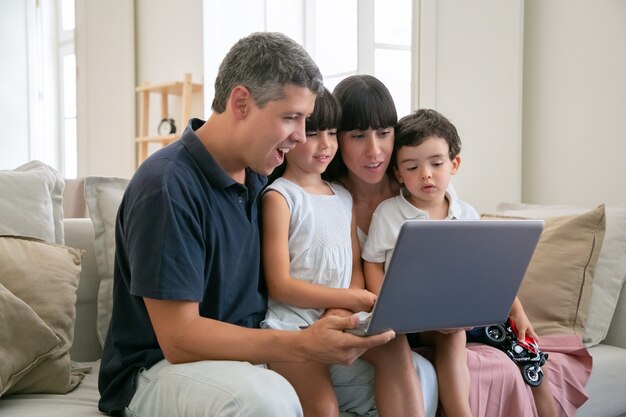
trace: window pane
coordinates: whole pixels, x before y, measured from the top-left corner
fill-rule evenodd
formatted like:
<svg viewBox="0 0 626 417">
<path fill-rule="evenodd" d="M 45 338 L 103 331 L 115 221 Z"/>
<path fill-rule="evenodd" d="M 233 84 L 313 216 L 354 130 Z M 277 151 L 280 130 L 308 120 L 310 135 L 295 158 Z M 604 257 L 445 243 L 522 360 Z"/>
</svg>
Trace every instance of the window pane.
<svg viewBox="0 0 626 417">
<path fill-rule="evenodd" d="M 303 6 L 301 2 L 295 2 L 292 0 L 266 0 L 266 30 L 282 32 L 300 44 L 304 44 L 303 33 Z M 289 18 L 284 17 L 289 16 Z"/>
<path fill-rule="evenodd" d="M 353 74 L 345 74 L 338 76 L 324 77 L 324 85 L 332 92 L 338 83 L 345 78 Z"/>
<path fill-rule="evenodd" d="M 338 74 L 356 71 L 357 65 L 357 0 L 317 0 L 315 15 L 315 49 L 313 56 L 324 76 L 334 74 Z"/>
<path fill-rule="evenodd" d="M 375 42 L 378 43 L 408 46 L 411 45 L 412 0 L 375 0 Z"/>
<path fill-rule="evenodd" d="M 63 56 L 62 71 L 63 69 L 63 98 L 62 96 L 63 104 L 63 117 L 67 118 L 70 117 L 76 117 L 76 63 L 75 54 Z"/>
<path fill-rule="evenodd" d="M 381 80 L 389 89 L 394 99 L 399 118 L 411 112 L 411 51 L 382 49 L 379 48 L 375 50 L 375 76 Z"/>
<path fill-rule="evenodd" d="M 74 30 L 75 26 L 75 11 L 74 6 L 75 8 L 74 0 L 61 0 L 61 11 L 62 29 L 63 31 Z"/>
<path fill-rule="evenodd" d="M 64 177 L 70 179 L 77 178 L 77 137 L 76 118 L 69 118 L 64 121 Z"/>
</svg>

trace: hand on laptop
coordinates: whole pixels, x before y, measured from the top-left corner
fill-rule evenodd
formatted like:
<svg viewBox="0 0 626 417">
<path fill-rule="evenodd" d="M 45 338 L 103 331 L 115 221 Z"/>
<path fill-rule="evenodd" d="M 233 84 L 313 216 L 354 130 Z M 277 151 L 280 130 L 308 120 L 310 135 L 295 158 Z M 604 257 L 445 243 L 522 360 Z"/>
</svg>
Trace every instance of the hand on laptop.
<svg viewBox="0 0 626 417">
<path fill-rule="evenodd" d="M 348 317 L 326 316 L 307 328 L 296 334 L 305 337 L 305 341 L 295 347 L 300 350 L 309 358 L 326 363 L 350 364 L 368 350 L 372 348 L 386 343 L 395 337 L 395 332 L 389 331 L 366 337 L 357 337 L 343 331 L 356 328 L 359 322 L 359 316 L 355 314 Z"/>
</svg>

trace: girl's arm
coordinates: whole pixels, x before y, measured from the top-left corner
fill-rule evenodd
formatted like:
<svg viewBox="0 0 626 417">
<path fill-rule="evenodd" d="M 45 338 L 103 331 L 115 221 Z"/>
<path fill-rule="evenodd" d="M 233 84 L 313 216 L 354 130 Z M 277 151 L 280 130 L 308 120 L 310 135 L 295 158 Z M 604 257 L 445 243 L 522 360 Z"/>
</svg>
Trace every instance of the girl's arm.
<svg viewBox="0 0 626 417">
<path fill-rule="evenodd" d="M 510 311 L 510 316 L 515 323 L 518 331 L 518 339 L 523 340 L 525 336 L 529 336 L 539 340 L 539 338 L 534 329 L 524 310 L 520 300 L 516 295 Z"/>
<path fill-rule="evenodd" d="M 290 214 L 288 204 L 280 193 L 273 191 L 269 191 L 264 194 L 262 211 L 263 213 L 262 256 L 266 281 L 269 295 L 276 301 L 303 308 L 342 308 L 359 311 L 371 308 L 370 301 L 374 296 L 365 290 L 329 288 L 294 278 L 290 274 L 290 262 L 288 240 Z"/>
</svg>

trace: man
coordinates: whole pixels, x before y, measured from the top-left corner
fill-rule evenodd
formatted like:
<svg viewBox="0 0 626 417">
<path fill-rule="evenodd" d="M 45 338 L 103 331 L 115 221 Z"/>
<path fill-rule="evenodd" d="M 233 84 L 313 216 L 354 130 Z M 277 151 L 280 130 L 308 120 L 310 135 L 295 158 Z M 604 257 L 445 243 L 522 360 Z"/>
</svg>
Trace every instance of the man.
<svg viewBox="0 0 626 417">
<path fill-rule="evenodd" d="M 362 339 L 342 331 L 357 326 L 357 317 L 327 317 L 304 331 L 292 332 L 258 329 L 266 308 L 266 290 L 260 271 L 259 196 L 266 177 L 295 145 L 305 141 L 305 118 L 312 112 L 316 95 L 322 91 L 322 79 L 318 68 L 301 46 L 280 33 L 257 33 L 237 41 L 222 63 L 216 80 L 212 114 L 207 121 L 191 120 L 180 140 L 152 155 L 141 165 L 127 187 L 119 209 L 116 227 L 116 253 L 114 279 L 114 304 L 109 332 L 105 343 L 99 379 L 101 412 L 134 416 L 299 416 L 303 414 L 295 392 L 282 377 L 260 365 L 271 361 L 297 361 L 316 360 L 328 363 L 352 364 L 365 350 L 393 339 L 393 331 Z M 349 381 L 357 377 L 344 369 L 339 372 Z"/>
</svg>

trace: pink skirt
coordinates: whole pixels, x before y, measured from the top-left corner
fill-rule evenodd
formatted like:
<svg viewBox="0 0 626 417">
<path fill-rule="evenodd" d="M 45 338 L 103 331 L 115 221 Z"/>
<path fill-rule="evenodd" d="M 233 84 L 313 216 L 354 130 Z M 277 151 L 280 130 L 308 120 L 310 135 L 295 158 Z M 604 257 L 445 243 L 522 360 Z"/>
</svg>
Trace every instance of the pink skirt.
<svg viewBox="0 0 626 417">
<path fill-rule="evenodd" d="M 482 344 L 470 343 L 467 347 L 467 357 L 470 374 L 470 404 L 474 417 L 538 417 L 530 387 L 525 384 L 518 366 L 502 352 L 494 348 Z M 585 388 L 591 371 L 592 359 L 583 345 L 579 336 L 542 336 L 540 340 L 540 348 L 550 356 L 544 367 L 546 374 L 543 383 L 549 383 L 556 401 L 558 416 L 563 417 L 574 417 L 577 409 L 588 399 Z M 430 352 L 420 350 L 427 358 Z M 441 417 L 446 415 L 441 411 Z"/>
</svg>

